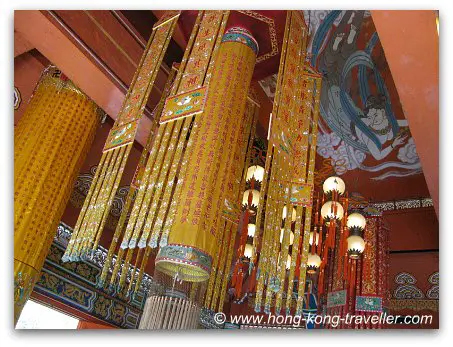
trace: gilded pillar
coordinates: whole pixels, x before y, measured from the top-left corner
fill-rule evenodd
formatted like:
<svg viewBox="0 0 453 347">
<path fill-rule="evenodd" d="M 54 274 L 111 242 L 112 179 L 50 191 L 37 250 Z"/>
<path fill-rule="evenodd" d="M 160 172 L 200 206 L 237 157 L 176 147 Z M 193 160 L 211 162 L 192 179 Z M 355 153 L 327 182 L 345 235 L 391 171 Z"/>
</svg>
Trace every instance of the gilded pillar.
<svg viewBox="0 0 453 347">
<path fill-rule="evenodd" d="M 156 258 L 156 269 L 172 276 L 176 275 L 183 280 L 191 282 L 200 282 L 208 279 L 211 270 L 213 256 L 217 253 L 225 233 L 231 229 L 231 218 L 224 218 L 225 211 L 229 216 L 239 215 L 240 203 L 234 182 L 238 179 L 231 168 L 235 166 L 234 154 L 241 143 L 241 129 L 245 121 L 244 117 L 248 91 L 252 76 L 258 50 L 258 43 L 246 29 L 235 27 L 225 31 L 208 88 L 205 106 L 202 114 L 197 117 L 194 125 L 197 129 L 197 136 L 192 139 L 191 150 L 185 161 L 186 168 L 174 221 L 168 239 L 168 244 L 161 248 Z"/>
<path fill-rule="evenodd" d="M 14 318 L 16 323 L 38 277 L 44 262 L 78 174 L 94 137 L 99 120 L 99 110 L 95 103 L 90 100 L 55 68 L 49 68 L 43 75 L 23 116 L 15 127 L 14 142 L 14 301 Z"/>
</svg>

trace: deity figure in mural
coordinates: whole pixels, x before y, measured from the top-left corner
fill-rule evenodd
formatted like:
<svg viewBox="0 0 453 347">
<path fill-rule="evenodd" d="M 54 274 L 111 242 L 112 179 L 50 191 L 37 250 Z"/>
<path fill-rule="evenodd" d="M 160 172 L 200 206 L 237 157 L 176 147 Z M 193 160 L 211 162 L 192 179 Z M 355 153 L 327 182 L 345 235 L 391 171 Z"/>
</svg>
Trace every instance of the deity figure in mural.
<svg viewBox="0 0 453 347">
<path fill-rule="evenodd" d="M 375 178 L 380 179 L 391 176 L 406 176 L 420 172 L 420 165 L 413 141 L 408 135 L 407 121 L 395 119 L 388 91 L 384 81 L 372 58 L 372 52 L 379 39 L 375 31 L 363 50 L 356 48 L 366 11 L 346 11 L 342 16 L 342 11 L 331 11 L 323 20 L 316 31 L 311 46 L 311 63 L 323 76 L 320 107 L 321 116 L 328 128 L 321 121 L 318 148 L 318 153 L 324 157 L 332 159 L 332 163 L 338 175 L 357 168 L 364 170 L 374 172 L 397 168 L 399 171 L 388 171 Z M 362 163 L 368 156 L 381 163 L 374 166 L 367 166 Z M 384 161 L 394 150 L 398 150 L 398 161 Z M 358 92 L 353 95 L 353 86 Z M 341 15 L 341 20 L 335 25 Z"/>
<path fill-rule="evenodd" d="M 373 132 L 381 144 L 381 145 L 388 144 L 380 148 L 365 134 L 361 131 L 359 127 L 354 126 L 353 132 L 355 131 L 358 140 L 365 144 L 373 157 L 378 161 L 387 157 L 394 148 L 403 144 L 409 136 L 401 134 L 401 135 L 395 137 L 390 123 L 386 115 L 385 106 L 385 96 L 381 94 L 377 97 L 372 95 L 368 97 L 364 111 L 365 116 L 362 120 L 367 127 Z"/>
</svg>

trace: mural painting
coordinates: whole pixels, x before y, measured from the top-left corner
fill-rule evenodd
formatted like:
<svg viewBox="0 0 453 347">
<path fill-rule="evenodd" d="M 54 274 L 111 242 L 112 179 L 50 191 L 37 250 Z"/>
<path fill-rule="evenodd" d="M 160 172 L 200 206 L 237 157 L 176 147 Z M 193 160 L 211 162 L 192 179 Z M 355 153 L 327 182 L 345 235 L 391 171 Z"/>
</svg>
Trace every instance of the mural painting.
<svg viewBox="0 0 453 347">
<path fill-rule="evenodd" d="M 304 15 L 310 30 L 312 38 L 309 50 L 309 62 L 323 77 L 321 97 L 319 129 L 317 151 L 320 156 L 329 161 L 331 166 L 337 175 L 342 175 L 351 170 L 359 169 L 371 173 L 374 180 L 380 180 L 390 177 L 403 177 L 421 173 L 421 167 L 413 139 L 410 133 L 387 62 L 369 11 L 305 11 Z M 275 75 L 259 82 L 267 94 L 272 98 L 275 87 Z"/>
</svg>

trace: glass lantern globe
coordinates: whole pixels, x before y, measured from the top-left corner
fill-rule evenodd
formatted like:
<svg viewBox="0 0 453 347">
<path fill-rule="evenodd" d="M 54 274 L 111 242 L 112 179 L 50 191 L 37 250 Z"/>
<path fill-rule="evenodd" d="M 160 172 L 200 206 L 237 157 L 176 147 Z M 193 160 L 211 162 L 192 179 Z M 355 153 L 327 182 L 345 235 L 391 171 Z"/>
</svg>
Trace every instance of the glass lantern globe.
<svg viewBox="0 0 453 347">
<path fill-rule="evenodd" d="M 314 233 L 312 232 L 314 231 L 310 232 L 309 239 L 309 245 L 311 246 L 313 243 L 313 239 Z M 316 233 L 316 243 L 315 241 L 316 247 L 319 243 L 319 233 Z"/>
<path fill-rule="evenodd" d="M 324 220 L 329 219 L 327 220 L 336 219 L 341 220 L 343 217 L 344 213 L 343 206 L 338 202 L 330 201 L 326 201 L 321 208 L 321 215 Z M 336 206 L 336 213 L 334 213 L 332 206 Z"/>
<path fill-rule="evenodd" d="M 325 194 L 327 194 L 333 191 L 337 191 L 341 196 L 345 191 L 345 185 L 344 181 L 340 178 L 336 176 L 331 176 L 324 181 L 323 186 L 323 190 Z"/>
<path fill-rule="evenodd" d="M 285 266 L 287 270 L 290 269 L 291 263 L 291 255 L 288 254 L 287 259 Z M 281 253 L 278 254 L 277 262 L 279 265 L 281 257 Z"/>
<path fill-rule="evenodd" d="M 286 265 L 286 269 L 289 270 L 291 266 L 291 257 L 292 256 L 288 255 Z"/>
<path fill-rule="evenodd" d="M 311 254 L 311 252 L 308 256 L 307 263 L 307 272 L 310 274 L 314 274 L 320 266 L 321 264 L 321 258 L 316 254 Z"/>
<path fill-rule="evenodd" d="M 292 245 L 294 241 L 294 234 L 291 230 L 290 236 L 290 240 L 289 245 Z M 280 243 L 282 243 L 285 229 L 283 228 L 281 229 L 280 238 Z"/>
<path fill-rule="evenodd" d="M 293 223 L 296 219 L 296 208 L 293 207 L 292 210 L 292 214 L 291 219 Z M 285 205 L 283 209 L 282 215 L 282 219 L 285 219 L 287 216 L 287 206 Z"/>
<path fill-rule="evenodd" d="M 250 181 L 253 177 L 255 181 L 262 182 L 264 175 L 264 168 L 261 166 L 257 165 L 253 165 L 248 168 L 246 175 L 246 181 Z"/>
<path fill-rule="evenodd" d="M 347 225 L 348 229 L 357 228 L 362 230 L 365 228 L 366 224 L 366 218 L 361 214 L 356 212 L 350 214 L 347 219 Z"/>
<path fill-rule="evenodd" d="M 244 252 L 244 256 L 250 259 L 252 258 L 253 250 L 253 246 L 249 244 L 246 244 L 245 247 Z"/>
<path fill-rule="evenodd" d="M 260 193 L 258 190 L 252 189 L 254 190 L 248 189 L 243 194 L 242 204 L 247 206 L 248 204 L 249 191 L 250 192 L 252 192 L 252 205 L 254 206 L 258 206 L 259 203 Z"/>
<path fill-rule="evenodd" d="M 248 226 L 248 233 L 247 231 L 248 236 L 253 237 L 254 237 L 256 230 L 256 225 L 251 223 L 249 223 Z"/>
<path fill-rule="evenodd" d="M 358 259 L 363 252 L 365 248 L 365 242 L 363 238 L 357 235 L 352 235 L 347 238 L 348 252 L 349 257 L 352 259 Z"/>
</svg>

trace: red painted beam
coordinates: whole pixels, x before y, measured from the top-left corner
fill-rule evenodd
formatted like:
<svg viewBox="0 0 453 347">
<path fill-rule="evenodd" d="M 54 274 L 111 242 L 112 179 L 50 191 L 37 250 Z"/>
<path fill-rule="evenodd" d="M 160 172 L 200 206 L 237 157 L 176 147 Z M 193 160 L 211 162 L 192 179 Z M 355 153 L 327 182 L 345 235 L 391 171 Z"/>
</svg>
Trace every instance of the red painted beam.
<svg viewBox="0 0 453 347">
<path fill-rule="evenodd" d="M 61 70 L 65 74 L 99 106 L 112 118 L 116 120 L 125 96 L 124 92 L 107 76 L 65 35 L 40 11 L 36 10 L 16 10 L 14 17 L 14 29 L 25 39 Z M 145 145 L 151 126 L 151 120 L 146 117 L 142 117 L 136 137 L 136 139 L 141 145 Z"/>
<path fill-rule="evenodd" d="M 434 11 L 414 11 L 410 10 L 394 11 L 372 10 L 371 14 L 396 86 L 403 110 L 416 145 L 417 151 L 420 159 L 426 182 L 438 217 L 439 199 L 439 41 L 436 23 L 436 16 Z"/>
</svg>

